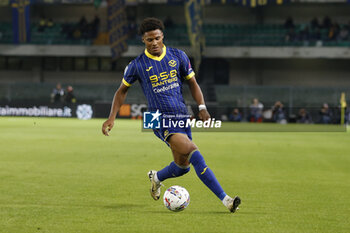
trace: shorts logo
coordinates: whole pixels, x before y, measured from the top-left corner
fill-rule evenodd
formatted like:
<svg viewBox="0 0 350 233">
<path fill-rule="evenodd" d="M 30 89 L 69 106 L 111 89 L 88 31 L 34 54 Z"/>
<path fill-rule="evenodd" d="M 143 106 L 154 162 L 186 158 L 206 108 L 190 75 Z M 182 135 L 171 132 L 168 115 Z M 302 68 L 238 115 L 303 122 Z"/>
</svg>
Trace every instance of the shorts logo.
<svg viewBox="0 0 350 233">
<path fill-rule="evenodd" d="M 156 112 L 144 112 L 143 115 L 143 128 L 146 129 L 159 129 L 160 127 L 161 121 L 160 116 L 163 114 L 161 114 L 158 109 Z"/>
<path fill-rule="evenodd" d="M 164 137 L 168 137 L 166 136 L 170 133 L 169 132 L 167 129 L 164 133 Z"/>
<path fill-rule="evenodd" d="M 175 67 L 177 64 L 175 60 L 171 60 L 167 63 L 172 67 Z"/>
</svg>

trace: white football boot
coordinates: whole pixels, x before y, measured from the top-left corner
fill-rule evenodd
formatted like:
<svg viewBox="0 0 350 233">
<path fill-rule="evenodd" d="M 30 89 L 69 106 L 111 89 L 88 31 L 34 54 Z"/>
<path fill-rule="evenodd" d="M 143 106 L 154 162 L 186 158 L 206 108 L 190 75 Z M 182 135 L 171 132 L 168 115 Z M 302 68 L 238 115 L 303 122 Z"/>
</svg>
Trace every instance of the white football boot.
<svg viewBox="0 0 350 233">
<path fill-rule="evenodd" d="M 228 200 L 227 208 L 228 208 L 230 212 L 234 213 L 235 211 L 239 209 L 238 207 L 241 203 L 241 199 L 237 196 L 234 198 L 230 198 L 229 202 Z"/>
<path fill-rule="evenodd" d="M 156 182 L 154 178 L 157 172 L 158 171 L 152 170 L 148 172 L 148 176 L 151 182 L 151 186 L 150 191 L 151 195 L 154 200 L 159 200 L 161 192 L 161 188 L 162 184 L 161 182 Z"/>
</svg>

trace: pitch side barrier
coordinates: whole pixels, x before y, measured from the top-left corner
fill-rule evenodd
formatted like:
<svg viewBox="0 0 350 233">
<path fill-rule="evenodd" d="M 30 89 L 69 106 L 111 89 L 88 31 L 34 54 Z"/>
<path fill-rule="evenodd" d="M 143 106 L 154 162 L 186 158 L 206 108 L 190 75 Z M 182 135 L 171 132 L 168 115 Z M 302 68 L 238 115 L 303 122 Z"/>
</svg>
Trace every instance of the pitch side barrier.
<svg viewBox="0 0 350 233">
<path fill-rule="evenodd" d="M 195 105 L 188 105 L 189 118 L 189 122 L 178 122 L 167 115 L 161 116 L 161 122 L 165 127 L 174 126 L 182 126 L 187 125 L 191 127 L 193 131 L 202 132 L 345 132 L 350 119 L 350 111 L 345 111 L 345 115 L 341 116 L 341 109 L 337 107 L 330 108 L 325 114 L 320 108 L 292 108 L 278 110 L 271 108 L 262 109 L 258 112 L 251 108 L 245 108 L 226 106 L 218 106 L 214 104 L 207 104 L 208 110 L 211 116 L 210 122 L 202 123 L 198 118 L 198 107 Z M 91 102 L 93 101 L 73 104 L 57 103 L 29 102 L 24 103 L 20 102 L 0 103 L 0 116 L 44 117 L 76 118 L 87 120 L 93 118 L 108 118 L 110 109 L 111 102 Z M 117 117 L 122 118 L 141 119 L 141 130 L 147 132 L 150 130 L 145 128 L 144 121 L 145 112 L 147 113 L 147 105 L 143 103 L 139 104 L 127 103 L 121 107 Z M 342 117 L 345 119 L 345 124 L 340 124 Z"/>
<path fill-rule="evenodd" d="M 0 102 L 0 116 L 8 116 L 31 117 L 50 117 L 73 118 L 85 119 L 98 118 L 108 118 L 111 104 L 110 102 L 96 102 L 90 101 L 79 102 L 75 104 L 57 103 L 52 103 L 37 101 L 17 101 L 7 102 L 2 101 L 4 102 Z M 119 112 L 118 117 L 123 118 L 127 118 L 142 119 L 143 112 L 147 110 L 147 104 L 124 104 L 121 108 Z"/>
<path fill-rule="evenodd" d="M 43 103 L 35 104 L 36 103 L 30 104 L 16 104 L 11 103 L 7 104 L 0 104 L 0 116 L 7 116 L 30 117 L 55 117 L 68 118 L 91 119 L 93 116 L 93 104 L 88 103 L 74 104 L 69 105 L 69 104 L 63 105 L 65 104 L 41 104 Z"/>
</svg>

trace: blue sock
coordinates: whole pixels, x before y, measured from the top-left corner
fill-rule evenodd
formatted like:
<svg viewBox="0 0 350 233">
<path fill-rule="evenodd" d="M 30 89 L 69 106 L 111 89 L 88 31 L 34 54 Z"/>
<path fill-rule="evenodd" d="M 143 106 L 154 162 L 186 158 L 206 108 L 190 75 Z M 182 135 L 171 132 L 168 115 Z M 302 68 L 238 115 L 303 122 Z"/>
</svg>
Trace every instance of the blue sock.
<svg viewBox="0 0 350 233">
<path fill-rule="evenodd" d="M 164 181 L 165 179 L 177 177 L 181 176 L 185 174 L 190 171 L 190 167 L 183 167 L 178 165 L 174 162 L 171 162 L 170 164 L 161 170 L 157 172 L 157 176 L 159 180 L 160 181 Z"/>
<path fill-rule="evenodd" d="M 197 175 L 204 184 L 221 200 L 223 200 L 226 195 L 226 194 L 219 183 L 214 174 L 211 170 L 206 164 L 204 159 L 200 152 L 197 150 L 193 152 L 191 157 L 190 158 L 190 162 L 193 166 L 197 174 Z"/>
</svg>

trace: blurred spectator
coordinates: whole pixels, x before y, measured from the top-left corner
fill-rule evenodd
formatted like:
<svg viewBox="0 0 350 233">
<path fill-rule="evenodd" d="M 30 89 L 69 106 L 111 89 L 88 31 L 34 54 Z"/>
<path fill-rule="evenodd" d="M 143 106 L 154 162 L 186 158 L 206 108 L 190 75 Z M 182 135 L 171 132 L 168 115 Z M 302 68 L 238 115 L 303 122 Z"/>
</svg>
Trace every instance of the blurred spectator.
<svg viewBox="0 0 350 233">
<path fill-rule="evenodd" d="M 301 108 L 298 113 L 297 119 L 297 123 L 305 123 L 307 124 L 312 123 L 312 119 L 310 114 L 303 108 Z"/>
<path fill-rule="evenodd" d="M 76 103 L 76 98 L 74 94 L 74 90 L 72 86 L 68 86 L 66 90 L 66 92 L 64 96 L 64 98 L 65 102 L 69 104 L 73 104 Z"/>
<path fill-rule="evenodd" d="M 291 42 L 295 41 L 297 37 L 295 31 L 295 29 L 294 28 L 290 28 L 287 33 L 285 37 L 285 42 Z"/>
<path fill-rule="evenodd" d="M 310 35 L 309 28 L 308 26 L 304 26 L 304 27 L 300 32 L 299 37 L 301 41 L 309 41 L 310 39 Z"/>
<path fill-rule="evenodd" d="M 52 28 L 54 25 L 53 19 L 51 17 L 47 22 L 47 26 L 48 28 Z"/>
<path fill-rule="evenodd" d="M 100 18 L 96 14 L 94 18 L 89 24 L 88 22 L 85 17 L 86 16 L 82 16 L 79 21 L 76 25 L 72 25 L 72 23 L 66 23 L 62 24 L 62 26 L 61 33 L 67 35 L 67 39 L 76 39 L 74 40 L 86 39 L 84 40 L 94 39 L 98 37 L 100 26 Z"/>
<path fill-rule="evenodd" d="M 329 30 L 328 37 L 329 40 L 333 40 L 337 39 L 338 36 L 340 32 L 340 27 L 338 23 L 334 23 L 330 28 Z"/>
<path fill-rule="evenodd" d="M 79 28 L 76 28 L 73 32 L 73 38 L 76 39 L 76 40 L 81 39 L 82 35 L 82 33 Z"/>
<path fill-rule="evenodd" d="M 332 27 L 332 22 L 330 18 L 328 17 L 330 16 L 325 16 L 325 18 L 323 20 L 322 28 L 326 29 L 330 29 L 331 25 Z"/>
<path fill-rule="evenodd" d="M 344 25 L 347 29 L 349 32 L 350 30 L 350 22 L 349 20 L 348 24 Z"/>
<path fill-rule="evenodd" d="M 249 121 L 252 122 L 262 122 L 262 115 L 263 107 L 264 107 L 262 103 L 261 104 L 257 98 L 254 98 L 251 105 L 250 106 L 250 110 Z"/>
<path fill-rule="evenodd" d="M 63 101 L 64 91 L 62 88 L 61 84 L 59 83 L 57 83 L 55 88 L 53 90 L 51 94 L 51 102 L 54 103 L 61 103 Z"/>
<path fill-rule="evenodd" d="M 82 16 L 80 19 L 77 27 L 74 31 L 73 36 L 75 39 L 86 38 L 87 36 L 88 27 L 88 23 L 85 17 L 86 16 Z"/>
<path fill-rule="evenodd" d="M 284 26 L 286 29 L 294 29 L 295 27 L 293 19 L 290 15 L 286 20 Z"/>
<path fill-rule="evenodd" d="M 273 116 L 272 117 L 274 121 L 281 124 L 287 124 L 286 115 L 283 104 L 279 101 L 276 101 L 275 105 L 272 108 L 272 112 Z"/>
<path fill-rule="evenodd" d="M 320 116 L 319 123 L 325 124 L 329 124 L 332 123 L 332 119 L 333 115 L 327 103 L 324 103 L 319 113 Z"/>
<path fill-rule="evenodd" d="M 264 111 L 263 112 L 263 121 L 266 122 L 273 122 L 272 115 L 273 117 L 272 109 L 268 109 Z"/>
<path fill-rule="evenodd" d="M 234 108 L 232 112 L 229 116 L 229 120 L 235 122 L 241 122 L 242 120 L 242 116 L 238 108 Z"/>
<path fill-rule="evenodd" d="M 348 39 L 349 37 L 349 28 L 347 26 L 343 26 L 340 31 L 338 38 L 339 40 L 343 40 L 343 41 Z"/>
<path fill-rule="evenodd" d="M 38 32 L 42 32 L 45 31 L 45 30 L 47 26 L 47 21 L 45 17 L 43 16 L 42 16 L 39 21 Z"/>
<path fill-rule="evenodd" d="M 82 16 L 79 21 L 78 25 L 81 30 L 84 30 L 87 25 L 87 21 L 85 17 L 86 16 Z"/>
<path fill-rule="evenodd" d="M 97 37 L 98 35 L 100 23 L 100 17 L 99 19 L 98 15 L 95 15 L 94 19 L 91 23 L 91 36 L 90 38 L 92 39 Z"/>
<path fill-rule="evenodd" d="M 312 33 L 310 39 L 311 37 L 311 41 L 312 40 L 318 41 L 321 40 L 321 33 L 320 28 L 316 28 Z"/>
<path fill-rule="evenodd" d="M 320 25 L 318 20 L 315 16 L 311 21 L 310 23 L 311 29 L 311 30 L 315 30 L 320 28 Z"/>
<path fill-rule="evenodd" d="M 61 34 L 66 35 L 69 40 L 73 39 L 74 26 L 70 23 L 66 22 L 64 22 L 61 27 Z"/>
</svg>

